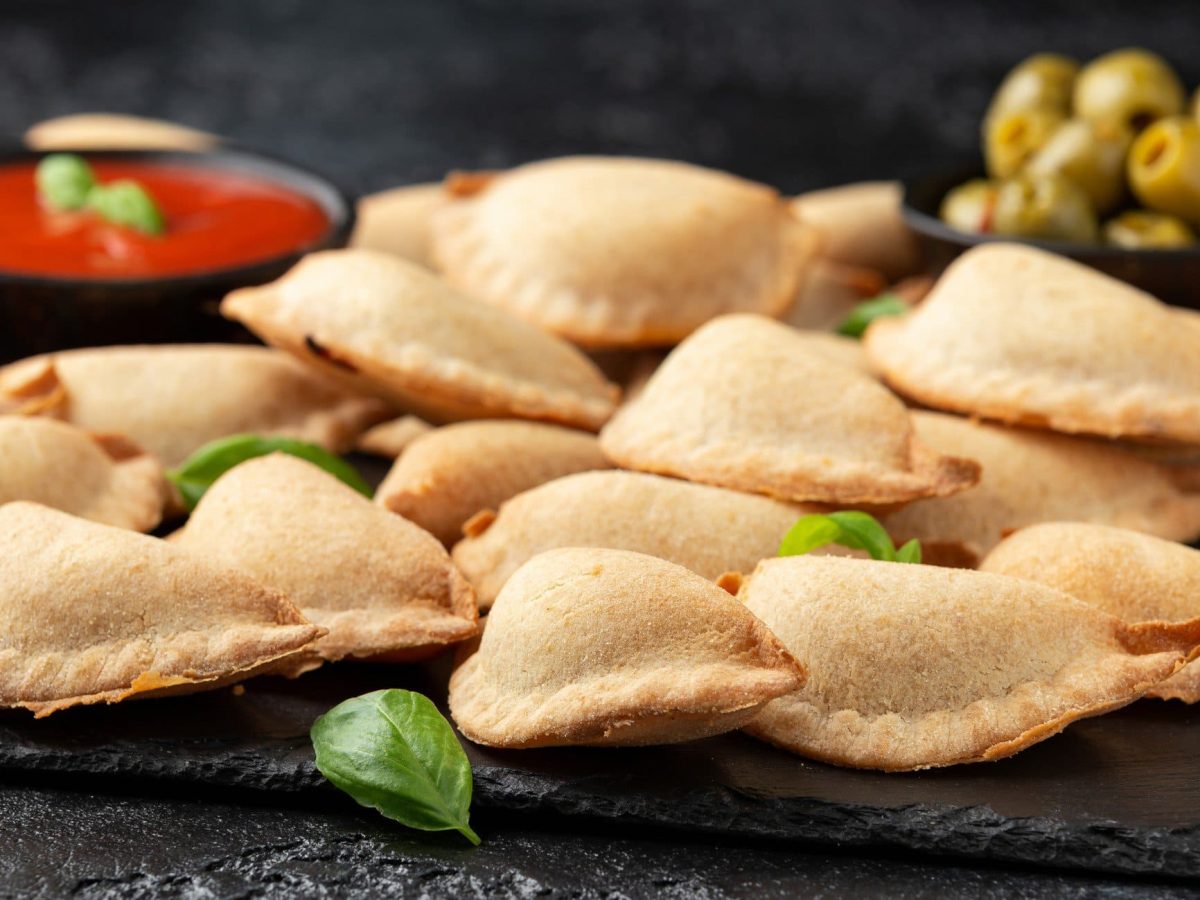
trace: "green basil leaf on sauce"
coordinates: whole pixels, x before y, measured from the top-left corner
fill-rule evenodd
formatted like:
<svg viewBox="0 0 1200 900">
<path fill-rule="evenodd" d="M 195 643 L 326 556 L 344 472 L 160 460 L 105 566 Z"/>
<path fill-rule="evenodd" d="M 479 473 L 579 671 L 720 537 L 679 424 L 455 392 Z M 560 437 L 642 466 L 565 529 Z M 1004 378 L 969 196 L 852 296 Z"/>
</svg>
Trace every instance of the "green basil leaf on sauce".
<svg viewBox="0 0 1200 900">
<path fill-rule="evenodd" d="M 865 301 L 854 307 L 837 329 L 838 333 L 849 337 L 860 338 L 872 322 L 879 318 L 902 315 L 910 310 L 908 304 L 896 294 L 886 293 Z"/>
<path fill-rule="evenodd" d="M 834 544 L 867 551 L 873 559 L 892 562 L 921 563 L 921 547 L 917 540 L 910 540 L 897 551 L 889 534 L 873 516 L 860 511 L 840 511 L 827 514 L 815 514 L 802 517 L 795 523 L 782 540 L 778 553 L 779 556 L 803 555 L 823 546 Z"/>
<path fill-rule="evenodd" d="M 154 198 L 138 183 L 127 178 L 93 186 L 87 195 L 87 205 L 110 223 L 133 229 L 145 234 L 158 236 L 165 232 L 165 220 Z"/>
<path fill-rule="evenodd" d="M 81 157 L 74 154 L 57 153 L 44 156 L 35 170 L 35 181 L 39 197 L 51 209 L 66 211 L 81 209 L 86 205 L 89 194 L 96 185 L 95 175 L 90 165 Z"/>
<path fill-rule="evenodd" d="M 369 498 L 372 494 L 372 490 L 355 468 L 339 457 L 316 445 L 284 437 L 263 437 L 251 434 L 244 434 L 216 440 L 205 445 L 196 451 L 176 469 L 168 470 L 167 475 L 179 491 L 188 510 L 192 510 L 210 486 L 224 473 L 235 466 L 250 459 L 276 452 L 283 452 L 311 462 Z"/>
<path fill-rule="evenodd" d="M 316 720 L 311 730 L 317 768 L 329 781 L 363 805 L 409 827 L 429 831 L 457 831 L 476 846 L 481 840 L 468 824 L 473 784 L 470 764 L 450 725 L 429 699 L 415 692 L 392 689 L 376 691 L 342 702 Z"/>
</svg>

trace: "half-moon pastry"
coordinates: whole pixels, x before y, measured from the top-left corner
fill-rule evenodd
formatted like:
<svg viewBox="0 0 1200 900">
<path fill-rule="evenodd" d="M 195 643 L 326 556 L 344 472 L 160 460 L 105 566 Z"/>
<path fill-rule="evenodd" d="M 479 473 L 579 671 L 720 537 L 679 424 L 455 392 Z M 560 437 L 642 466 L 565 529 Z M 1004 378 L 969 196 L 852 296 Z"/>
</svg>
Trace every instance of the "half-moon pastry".
<svg viewBox="0 0 1200 900">
<path fill-rule="evenodd" d="M 884 292 L 887 286 L 887 280 L 873 270 L 856 268 L 820 257 L 807 268 L 792 303 L 782 317 L 782 321 L 799 329 L 822 331 L 831 331 L 837 329 L 857 305 Z"/>
<path fill-rule="evenodd" d="M 170 494 L 160 461 L 139 448 L 122 440 L 92 435 L 63 422 L 38 417 L 0 416 L 0 504 L 21 500 L 34 502 L 93 521 L 137 531 L 149 531 L 158 525 Z"/>
<path fill-rule="evenodd" d="M 1123 529 L 1090 524 L 1064 522 L 1041 524 L 1020 530 L 995 548 L 982 563 L 981 570 L 1035 581 L 1070 594 L 1128 622 L 1158 621 L 1181 622 L 1200 616 L 1200 551 L 1171 541 Z M 1194 703 L 1200 700 L 1200 663 L 1192 662 L 1167 680 L 1149 690 L 1148 696 Z"/>
<path fill-rule="evenodd" d="M 646 555 L 616 550 L 568 548 L 543 553 L 522 567 L 507 584 L 489 616 L 478 650 L 459 665 L 450 680 L 449 707 L 461 732 L 476 743 L 507 748 L 572 745 L 628 746 L 686 741 L 730 730 L 748 722 L 765 702 L 799 688 L 805 679 L 803 670 L 762 623 L 723 590 L 684 568 Z"/>
<path fill-rule="evenodd" d="M 441 183 L 408 185 L 365 196 L 359 200 L 357 207 L 357 222 L 349 246 L 392 254 L 429 268 L 433 268 L 431 249 L 432 215 L 450 201 L 450 195 Z"/>
<path fill-rule="evenodd" d="M 1134 529 L 1174 540 L 1190 540 L 1200 536 L 1200 494 L 1182 491 L 1170 469 L 1105 443 L 1046 432 L 981 423 L 950 415 L 914 410 L 912 417 L 919 440 L 940 452 L 975 459 L 983 467 L 979 485 L 951 497 L 920 500 L 886 516 L 883 523 L 896 541 L 921 540 L 926 562 L 951 562 L 972 567 L 1011 531 L 1039 522 L 1062 520 L 1085 521 Z"/>
<path fill-rule="evenodd" d="M 1200 443 L 1200 314 L 1168 307 L 1143 292 L 1081 264 L 1028 246 L 994 243 L 974 247 L 953 263 L 918 309 L 903 317 L 877 320 L 867 331 L 864 342 L 871 360 L 895 389 L 925 405 L 1018 424 L 1028 424 L 1064 432 Z"/>
<path fill-rule="evenodd" d="M 635 551 L 669 560 L 712 580 L 729 571 L 750 571 L 761 558 L 775 555 L 784 536 L 799 517 L 816 510 L 754 495 L 647 474 L 618 471 L 600 471 L 566 476 L 515 496 L 494 513 L 483 513 L 467 524 L 468 537 L 456 544 L 452 557 L 475 588 L 481 609 L 490 606 L 512 573 L 536 554 L 559 547 L 602 547 Z"/>
<path fill-rule="evenodd" d="M 865 182 L 818 190 L 799 196 L 792 201 L 793 212 L 804 222 L 820 232 L 822 257 L 842 264 L 878 271 L 892 282 L 921 270 L 921 258 L 916 239 L 901 218 L 901 188 L 897 182 Z"/>
<path fill-rule="evenodd" d="M 1171 675 L 1200 650 L 1200 618 L 1177 624 L 1158 622 L 1130 624 L 1059 591 L 1015 578 L 960 569 L 831 557 L 798 556 L 765 560 L 742 586 L 738 597 L 778 636 L 809 672 L 805 686 L 769 704 L 745 730 L 756 736 L 804 756 L 844 766 L 903 771 L 1004 758 L 1057 733 L 1077 719 L 1101 714 L 1131 703 Z"/>
<path fill-rule="evenodd" d="M 221 304 L 222 314 L 242 322 L 264 339 L 356 389 L 380 396 L 432 420 L 513 417 L 552 421 L 596 430 L 609 418 L 620 393 L 579 350 L 497 308 L 466 297 L 418 265 L 371 250 L 340 250 L 310 254 L 275 283 L 233 291 Z"/>
<path fill-rule="evenodd" d="M 215 135 L 173 122 L 123 114 L 105 113 L 85 113 L 68 115 L 42 121 L 30 127 L 24 135 L 24 143 L 32 149 L 46 151 L 116 149 L 137 149 L 202 151 L 214 148 L 220 141 Z"/>
<path fill-rule="evenodd" d="M 356 444 L 356 449 L 362 452 L 378 456 L 394 459 L 398 458 L 411 443 L 421 436 L 433 430 L 433 426 L 418 417 L 411 415 L 407 415 L 372 426 L 361 434 Z"/>
<path fill-rule="evenodd" d="M 939 455 L 916 439 L 908 411 L 899 399 L 865 373 L 838 362 L 796 330 L 762 317 L 738 314 L 713 320 L 674 350 L 657 370 L 636 400 L 622 408 L 601 433 L 601 447 L 617 465 L 797 501 L 881 505 L 956 493 L 979 480 L 978 465 L 968 460 Z"/>
<path fill-rule="evenodd" d="M 34 503 L 12 502 L 0 507 L 0 706 L 27 708 L 40 717 L 77 704 L 115 703 L 133 696 L 152 696 L 205 690 L 236 682 L 277 666 L 325 632 L 307 621 L 284 595 L 259 585 L 245 575 L 151 537 L 87 521 Z"/>
<path fill-rule="evenodd" d="M 124 435 L 160 458 L 167 465 L 176 465 L 208 441 L 240 433 L 283 435 L 314 443 L 338 453 L 350 448 L 362 429 L 386 416 L 389 408 L 378 400 L 354 395 L 315 374 L 285 354 L 259 347 L 223 345 L 162 345 L 105 347 L 65 351 L 33 357 L 0 368 L 0 411 L 47 414 L 91 431 Z"/>
<path fill-rule="evenodd" d="M 376 491 L 375 501 L 423 528 L 449 546 L 462 538 L 462 524 L 483 509 L 496 509 L 510 498 L 553 479 L 583 471 L 610 468 L 593 434 L 547 424 L 511 421 L 482 421 L 451 424 L 417 439 L 396 462 Z"/>
<path fill-rule="evenodd" d="M 265 585 L 286 593 L 309 619 L 329 631 L 311 649 L 325 660 L 393 654 L 417 657 L 439 647 L 467 639 L 476 633 L 476 610 L 472 590 L 436 539 L 410 522 L 389 513 L 308 462 L 283 454 L 273 454 L 241 463 L 222 476 L 207 491 L 176 540 L 181 547 L 244 572 Z"/>
<path fill-rule="evenodd" d="M 619 157 L 572 157 L 532 163 L 474 183 L 462 198 L 438 213 L 434 220 L 434 255 L 447 279 L 472 294 L 584 346 L 629 347 L 675 343 L 715 316 L 736 311 L 780 315 L 791 301 L 815 241 L 810 231 L 795 220 L 778 194 L 770 188 L 719 172 L 677 162 Z"/>
</svg>

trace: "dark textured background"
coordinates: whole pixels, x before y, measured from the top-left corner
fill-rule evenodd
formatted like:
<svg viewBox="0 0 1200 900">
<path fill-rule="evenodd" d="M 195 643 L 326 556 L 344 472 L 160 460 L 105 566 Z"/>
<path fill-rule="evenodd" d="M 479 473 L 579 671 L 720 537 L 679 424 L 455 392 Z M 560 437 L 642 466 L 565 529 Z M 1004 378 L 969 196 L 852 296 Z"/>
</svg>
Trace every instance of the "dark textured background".
<svg viewBox="0 0 1200 900">
<path fill-rule="evenodd" d="M 441 176 L 448 167 L 494 167 L 573 151 L 654 154 L 720 166 L 794 190 L 840 181 L 900 174 L 973 151 L 978 120 L 991 88 L 1014 61 L 1038 49 L 1057 49 L 1086 57 L 1120 45 L 1145 44 L 1165 54 L 1193 85 L 1200 77 L 1200 5 L 1193 0 L 1091 0 L 1087 2 L 940 0 L 638 0 L 375 0 L 369 3 L 326 0 L 4 0 L 0 5 L 0 131 L 15 132 L 41 117 L 81 110 L 119 110 L 179 119 L 320 166 L 355 190 Z"/>
</svg>

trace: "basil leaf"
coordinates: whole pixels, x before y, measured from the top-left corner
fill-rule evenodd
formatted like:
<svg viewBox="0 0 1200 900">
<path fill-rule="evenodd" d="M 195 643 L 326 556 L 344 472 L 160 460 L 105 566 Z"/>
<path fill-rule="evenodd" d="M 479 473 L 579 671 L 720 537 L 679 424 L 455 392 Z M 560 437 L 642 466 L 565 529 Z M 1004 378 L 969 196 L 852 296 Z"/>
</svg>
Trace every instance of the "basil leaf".
<svg viewBox="0 0 1200 900">
<path fill-rule="evenodd" d="M 154 199 L 138 182 L 124 179 L 93 186 L 86 196 L 87 206 L 111 223 L 133 229 L 148 235 L 156 236 L 165 233 L 165 220 Z"/>
<path fill-rule="evenodd" d="M 472 767 L 448 722 L 427 697 L 410 691 L 393 689 L 373 692 L 342 702 L 313 723 L 311 734 L 318 769 L 331 782 L 361 804 L 376 809 L 385 816 L 413 828 L 429 831 L 456 830 L 476 846 L 481 840 L 469 826 L 469 810 L 472 793 Z"/>
<path fill-rule="evenodd" d="M 249 433 L 212 441 L 194 452 L 181 466 L 166 473 L 179 491 L 188 510 L 193 510 L 208 488 L 225 472 L 244 461 L 275 452 L 283 452 L 311 462 L 369 498 L 373 491 L 353 466 L 319 446 L 284 437 L 261 437 Z"/>
<path fill-rule="evenodd" d="M 900 297 L 891 293 L 885 293 L 863 302 L 854 307 L 843 322 L 837 328 L 838 333 L 849 337 L 860 338 L 872 322 L 879 318 L 902 315 L 909 310 L 908 304 Z"/>
<path fill-rule="evenodd" d="M 895 548 L 891 538 L 881 524 L 871 515 L 858 511 L 843 511 L 829 514 L 828 518 L 837 524 L 841 530 L 837 543 L 856 549 L 864 549 L 876 560 L 895 561 Z"/>
<path fill-rule="evenodd" d="M 896 562 L 920 564 L 922 561 L 922 552 L 919 540 L 915 539 L 911 539 L 896 550 Z"/>
<path fill-rule="evenodd" d="M 85 159 L 75 154 L 56 153 L 45 156 L 38 164 L 35 174 L 35 181 L 40 198 L 54 210 L 75 210 L 84 207 L 90 192 L 97 183 L 92 169 Z"/>
<path fill-rule="evenodd" d="M 815 514 L 801 517 L 785 535 L 778 551 L 779 556 L 804 555 L 820 547 L 837 542 L 841 534 L 841 528 L 827 516 Z"/>
<path fill-rule="evenodd" d="M 906 563 L 921 563 L 921 550 L 919 541 L 912 539 L 898 550 L 885 529 L 872 515 L 859 511 L 840 511 L 827 514 L 814 514 L 801 517 L 783 538 L 778 551 L 779 556 L 803 555 L 828 544 L 838 544 L 854 549 L 866 550 L 873 559 Z"/>
</svg>

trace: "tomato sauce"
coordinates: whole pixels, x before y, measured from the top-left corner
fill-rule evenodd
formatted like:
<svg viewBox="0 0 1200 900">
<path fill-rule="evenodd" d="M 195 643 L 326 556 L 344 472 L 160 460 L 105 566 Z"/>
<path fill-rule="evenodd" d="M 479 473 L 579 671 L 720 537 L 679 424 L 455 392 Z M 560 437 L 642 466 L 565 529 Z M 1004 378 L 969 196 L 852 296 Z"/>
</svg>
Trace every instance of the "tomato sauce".
<svg viewBox="0 0 1200 900">
<path fill-rule="evenodd" d="M 34 162 L 0 167 L 0 271 L 34 275 L 106 279 L 134 279 L 185 275 L 245 265 L 298 250 L 320 239 L 329 230 L 329 219 L 319 205 L 310 198 L 264 179 L 223 169 L 117 160 L 91 160 L 98 182 L 133 178 L 153 196 L 166 220 L 166 234 L 151 236 L 108 223 L 92 212 L 57 212 L 44 208 L 37 197 Z"/>
</svg>

